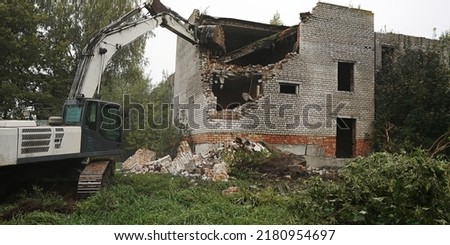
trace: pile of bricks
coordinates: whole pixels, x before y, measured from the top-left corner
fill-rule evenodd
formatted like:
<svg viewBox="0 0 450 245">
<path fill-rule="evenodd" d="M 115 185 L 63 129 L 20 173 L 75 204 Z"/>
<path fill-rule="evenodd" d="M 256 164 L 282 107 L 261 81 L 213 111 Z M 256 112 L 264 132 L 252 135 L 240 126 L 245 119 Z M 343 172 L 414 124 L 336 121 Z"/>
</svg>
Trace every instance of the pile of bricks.
<svg viewBox="0 0 450 245">
<path fill-rule="evenodd" d="M 177 156 L 172 159 L 169 155 L 156 160 L 156 153 L 148 149 L 140 149 L 132 156 L 123 163 L 122 168 L 124 171 L 135 174 L 158 173 L 169 174 L 214 181 L 228 181 L 230 177 L 229 174 L 229 164 L 221 158 L 223 151 L 236 152 L 240 149 L 250 153 L 255 152 L 268 151 L 275 154 L 275 157 L 271 157 L 265 164 L 258 166 L 255 170 L 261 172 L 262 176 L 273 178 L 284 177 L 288 178 L 307 177 L 314 175 L 318 175 L 327 177 L 329 175 L 333 177 L 336 173 L 332 171 L 307 167 L 304 157 L 290 153 L 283 152 L 269 145 L 251 141 L 244 138 L 236 138 L 236 139 L 222 143 L 220 147 L 205 154 L 193 154 L 190 146 L 187 141 L 182 141 L 177 150 Z"/>
<path fill-rule="evenodd" d="M 125 161 L 122 167 L 123 170 L 128 172 L 137 174 L 154 173 L 163 173 L 182 176 L 200 178 L 205 180 L 222 181 L 227 181 L 229 178 L 227 165 L 215 156 L 207 156 L 203 157 L 202 155 L 193 154 L 189 145 L 186 141 L 182 141 L 177 150 L 177 156 L 173 159 L 168 155 L 159 159 L 156 159 L 156 154 L 150 150 L 146 149 L 138 149 L 135 154 Z"/>
<path fill-rule="evenodd" d="M 189 145 L 186 141 L 182 141 L 177 150 L 177 155 L 173 160 L 169 155 L 156 160 L 156 153 L 148 149 L 140 149 L 132 156 L 123 163 L 122 168 L 125 171 L 137 174 L 154 173 L 164 173 L 183 176 L 200 178 L 205 180 L 222 181 L 227 181 L 229 178 L 228 170 L 229 172 L 228 164 L 223 161 L 220 157 L 220 152 L 224 150 L 234 150 L 241 148 L 251 152 L 261 151 L 266 150 L 263 145 L 243 139 L 239 138 L 233 141 L 224 143 L 222 147 L 216 150 L 211 151 L 204 155 L 198 154 L 193 154 Z"/>
</svg>

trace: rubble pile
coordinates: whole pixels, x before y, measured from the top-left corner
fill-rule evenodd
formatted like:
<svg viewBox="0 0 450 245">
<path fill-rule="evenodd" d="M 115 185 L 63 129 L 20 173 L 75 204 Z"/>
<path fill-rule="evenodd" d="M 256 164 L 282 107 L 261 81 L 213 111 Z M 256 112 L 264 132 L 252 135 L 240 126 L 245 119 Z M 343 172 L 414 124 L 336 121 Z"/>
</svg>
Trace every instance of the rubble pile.
<svg viewBox="0 0 450 245">
<path fill-rule="evenodd" d="M 256 64 L 252 64 L 243 66 L 239 65 L 225 63 L 221 62 L 217 59 L 211 58 L 210 62 L 206 63 L 203 69 L 202 75 L 203 81 L 207 81 L 214 82 L 213 75 L 216 74 L 227 77 L 242 76 L 250 76 L 256 73 L 262 75 L 262 80 L 266 80 L 271 79 L 275 69 L 282 69 L 284 63 L 286 63 L 298 55 L 294 52 L 286 54 L 285 58 L 273 64 L 264 65 Z"/>
<path fill-rule="evenodd" d="M 141 168 L 147 164 L 147 162 L 156 160 L 156 153 L 148 149 L 142 148 L 143 149 L 138 149 L 134 155 L 129 158 L 123 163 L 122 168 L 127 170 L 132 169 L 136 169 Z"/>
<path fill-rule="evenodd" d="M 186 141 L 182 141 L 177 150 L 177 156 L 173 159 L 168 155 L 159 159 L 149 158 L 144 160 L 145 156 L 152 156 L 146 152 L 152 152 L 146 149 L 140 149 L 132 156 L 124 162 L 122 169 L 129 172 L 138 174 L 153 173 L 165 173 L 190 177 L 195 177 L 217 181 L 227 181 L 229 177 L 228 172 L 227 165 L 212 154 L 208 154 L 205 158 L 201 155 L 193 154 L 189 145 Z"/>
<path fill-rule="evenodd" d="M 317 175 L 328 174 L 328 172 L 311 168 L 306 166 L 306 162 L 303 156 L 298 155 L 281 151 L 274 147 L 260 143 L 241 138 L 236 138 L 235 140 L 223 143 L 220 147 L 205 154 L 193 154 L 188 142 L 182 141 L 178 147 L 176 156 L 173 160 L 169 155 L 156 160 L 156 153 L 148 149 L 138 149 L 135 154 L 125 161 L 121 168 L 125 171 L 137 174 L 154 173 L 164 173 L 215 181 L 226 181 L 230 178 L 229 174 L 229 165 L 222 157 L 222 152 L 229 152 L 234 153 L 240 150 L 250 153 L 267 151 L 270 156 L 263 164 L 256 164 L 249 167 L 258 172 L 262 173 L 261 177 L 274 178 L 283 177 L 290 178 L 307 177 L 313 175 Z"/>
</svg>

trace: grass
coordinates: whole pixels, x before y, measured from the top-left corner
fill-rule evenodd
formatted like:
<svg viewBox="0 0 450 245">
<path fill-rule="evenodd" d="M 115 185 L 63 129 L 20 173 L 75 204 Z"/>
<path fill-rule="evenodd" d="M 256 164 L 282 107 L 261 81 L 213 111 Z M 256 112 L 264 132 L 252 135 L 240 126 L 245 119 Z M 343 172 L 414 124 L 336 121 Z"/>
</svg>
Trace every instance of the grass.
<svg viewBox="0 0 450 245">
<path fill-rule="evenodd" d="M 34 188 L 30 191 L 22 193 L 0 206 L 0 224 L 131 224 L 158 225 L 171 224 L 175 225 L 194 224 L 299 224 L 298 220 L 290 214 L 288 208 L 293 193 L 284 193 L 285 184 L 256 183 L 249 180 L 234 180 L 227 182 L 212 182 L 158 174 L 138 175 L 125 175 L 119 174 L 114 177 L 113 185 L 105 189 L 88 199 L 75 202 L 65 199 L 60 195 L 50 192 L 46 192 L 39 188 Z M 222 191 L 232 186 L 240 187 L 240 192 L 225 196 Z M 22 205 L 25 203 L 33 203 L 29 207 Z"/>
<path fill-rule="evenodd" d="M 333 181 L 318 177 L 294 180 L 264 179 L 256 177 L 242 177 L 225 182 L 205 181 L 159 174 L 133 175 L 116 174 L 111 185 L 86 200 L 76 201 L 69 195 L 35 187 L 8 198 L 6 202 L 0 205 L 0 224 L 88 224 L 111 225 L 131 224 L 152 225 L 250 225 L 320 224 L 450 224 L 450 162 L 446 160 L 429 158 L 422 150 L 409 154 L 398 154 L 376 153 L 366 158 L 358 158 L 347 164 Z M 222 191 L 230 187 L 239 187 L 240 192 L 224 195 Z"/>
</svg>

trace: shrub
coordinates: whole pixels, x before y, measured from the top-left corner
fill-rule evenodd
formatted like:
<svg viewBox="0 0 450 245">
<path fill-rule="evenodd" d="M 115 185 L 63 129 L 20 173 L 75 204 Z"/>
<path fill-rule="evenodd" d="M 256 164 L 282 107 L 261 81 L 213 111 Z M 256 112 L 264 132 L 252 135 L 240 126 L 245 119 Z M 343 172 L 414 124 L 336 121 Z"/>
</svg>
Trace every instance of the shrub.
<svg viewBox="0 0 450 245">
<path fill-rule="evenodd" d="M 299 196 L 290 210 L 295 210 L 300 219 L 306 219 L 310 223 L 333 224 L 448 224 L 450 220 L 450 171 L 448 162 L 429 158 L 424 151 L 417 151 L 410 154 L 399 154 L 377 153 L 367 158 L 359 158 L 348 164 L 341 172 L 339 182 L 325 182 L 315 179 L 307 181 L 304 195 Z"/>
<path fill-rule="evenodd" d="M 227 163 L 230 169 L 230 174 L 237 177 L 241 179 L 245 179 L 250 178 L 253 174 L 255 167 L 261 166 L 267 162 L 276 155 L 267 150 L 265 150 L 258 152 L 250 152 L 241 148 L 236 150 L 225 150 L 221 152 L 221 159 Z"/>
</svg>

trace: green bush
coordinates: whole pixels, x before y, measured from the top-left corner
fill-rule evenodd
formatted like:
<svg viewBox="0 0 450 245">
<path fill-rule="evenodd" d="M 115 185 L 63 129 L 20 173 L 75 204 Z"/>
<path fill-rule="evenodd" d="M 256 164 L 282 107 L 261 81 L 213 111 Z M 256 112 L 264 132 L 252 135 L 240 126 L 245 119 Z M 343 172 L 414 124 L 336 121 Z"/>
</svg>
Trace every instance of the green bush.
<svg viewBox="0 0 450 245">
<path fill-rule="evenodd" d="M 411 154 L 399 154 L 377 153 L 367 158 L 360 158 L 355 160 L 342 169 L 339 182 L 326 182 L 316 179 L 312 179 L 306 182 L 305 194 L 299 196 L 291 207 L 300 219 L 306 219 L 308 223 L 321 224 L 448 224 L 450 220 L 450 171 L 448 162 L 429 158 L 423 151 L 417 151 Z"/>
<path fill-rule="evenodd" d="M 376 73 L 375 94 L 376 103 L 374 131 L 374 149 L 392 152 L 397 152 L 405 151 L 412 152 L 415 148 L 420 147 L 427 149 L 431 147 L 436 140 L 450 130 L 450 88 L 449 84 L 450 76 L 449 66 L 442 62 L 443 55 L 432 51 L 412 50 L 407 47 L 404 53 L 394 60 L 391 56 L 390 61 L 383 65 L 380 71 Z M 442 154 L 450 154 L 450 150 L 443 149 Z"/>
<path fill-rule="evenodd" d="M 258 152 L 250 152 L 244 149 L 240 148 L 236 150 L 226 150 L 221 152 L 221 159 L 228 164 L 230 170 L 230 174 L 237 177 L 241 179 L 246 179 L 251 178 L 252 175 L 255 174 L 254 168 L 263 164 L 267 162 L 273 158 L 276 154 L 269 151 L 265 150 Z"/>
</svg>

